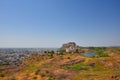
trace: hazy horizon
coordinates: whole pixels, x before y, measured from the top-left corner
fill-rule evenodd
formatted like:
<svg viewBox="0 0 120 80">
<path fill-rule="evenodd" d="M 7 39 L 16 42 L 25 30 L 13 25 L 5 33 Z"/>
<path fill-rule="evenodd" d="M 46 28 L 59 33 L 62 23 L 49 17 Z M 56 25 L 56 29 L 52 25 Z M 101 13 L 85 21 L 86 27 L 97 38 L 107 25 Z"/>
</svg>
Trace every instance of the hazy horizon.
<svg viewBox="0 0 120 80">
<path fill-rule="evenodd" d="M 0 3 L 0 48 L 44 48 L 48 48 L 53 47 L 53 48 L 57 47 L 57 48 L 61 47 L 63 43 L 72 42 L 76 42 L 77 45 L 82 46 L 120 46 L 120 1 L 118 0 L 66 0 L 16 0 L 1 0 Z"/>
</svg>

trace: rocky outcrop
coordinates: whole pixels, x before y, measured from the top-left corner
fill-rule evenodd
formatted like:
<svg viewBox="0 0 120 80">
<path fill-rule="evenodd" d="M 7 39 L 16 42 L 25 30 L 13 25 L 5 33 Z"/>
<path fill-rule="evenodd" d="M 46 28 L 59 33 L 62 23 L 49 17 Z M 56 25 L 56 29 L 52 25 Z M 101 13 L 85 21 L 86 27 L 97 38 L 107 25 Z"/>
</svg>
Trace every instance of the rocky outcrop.
<svg viewBox="0 0 120 80">
<path fill-rule="evenodd" d="M 77 57 L 73 59 L 68 61 L 64 61 L 60 62 L 60 66 L 68 66 L 72 65 L 83 62 L 86 60 L 83 58 Z"/>
</svg>

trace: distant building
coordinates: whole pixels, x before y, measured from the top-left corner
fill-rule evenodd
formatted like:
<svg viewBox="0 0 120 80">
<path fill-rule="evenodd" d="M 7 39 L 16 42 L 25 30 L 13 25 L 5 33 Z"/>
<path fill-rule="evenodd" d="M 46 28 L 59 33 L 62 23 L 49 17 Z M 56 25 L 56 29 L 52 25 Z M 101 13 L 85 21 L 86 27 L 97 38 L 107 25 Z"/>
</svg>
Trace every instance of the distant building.
<svg viewBox="0 0 120 80">
<path fill-rule="evenodd" d="M 76 52 L 77 48 L 77 46 L 75 42 L 68 42 L 70 43 L 66 43 L 62 45 L 62 48 L 67 52 Z"/>
</svg>

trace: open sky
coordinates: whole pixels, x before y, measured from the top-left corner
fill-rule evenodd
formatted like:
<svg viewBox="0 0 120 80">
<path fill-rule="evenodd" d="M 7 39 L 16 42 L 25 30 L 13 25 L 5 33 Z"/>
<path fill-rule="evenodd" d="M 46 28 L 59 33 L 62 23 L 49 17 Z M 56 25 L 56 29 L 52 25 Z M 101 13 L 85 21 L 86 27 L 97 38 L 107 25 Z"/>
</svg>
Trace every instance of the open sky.
<svg viewBox="0 0 120 80">
<path fill-rule="evenodd" d="M 120 46 L 120 0 L 0 0 L 0 47 L 60 47 L 62 44 L 70 41 L 75 42 L 80 46 Z"/>
</svg>

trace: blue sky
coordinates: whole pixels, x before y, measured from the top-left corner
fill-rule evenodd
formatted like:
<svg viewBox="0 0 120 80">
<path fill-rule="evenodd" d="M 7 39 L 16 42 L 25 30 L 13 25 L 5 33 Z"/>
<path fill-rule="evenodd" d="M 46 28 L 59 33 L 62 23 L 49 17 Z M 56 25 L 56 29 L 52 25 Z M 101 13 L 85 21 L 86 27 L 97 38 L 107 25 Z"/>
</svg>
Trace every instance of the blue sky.
<svg viewBox="0 0 120 80">
<path fill-rule="evenodd" d="M 72 41 L 76 42 L 78 45 L 83 46 L 120 46 L 120 1 L 118 0 L 0 0 L 0 47 L 60 47 L 63 43 L 67 42 Z"/>
</svg>

